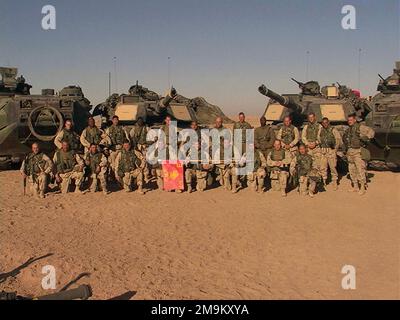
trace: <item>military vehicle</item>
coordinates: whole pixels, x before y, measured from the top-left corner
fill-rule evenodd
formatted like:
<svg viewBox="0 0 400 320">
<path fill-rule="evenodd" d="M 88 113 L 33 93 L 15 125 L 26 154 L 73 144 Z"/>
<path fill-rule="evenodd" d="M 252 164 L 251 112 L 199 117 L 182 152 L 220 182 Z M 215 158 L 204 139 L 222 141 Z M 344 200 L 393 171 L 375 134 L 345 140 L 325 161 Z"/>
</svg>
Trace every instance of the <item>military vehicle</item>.
<svg viewBox="0 0 400 320">
<path fill-rule="evenodd" d="M 30 150 L 30 146 L 35 142 L 40 142 L 41 146 L 44 151 L 51 151 L 54 149 L 53 140 L 56 135 L 62 128 L 66 119 L 71 119 L 80 131 L 86 124 L 87 118 L 91 107 L 89 101 L 84 98 L 82 91 L 79 87 L 72 86 L 62 89 L 59 95 L 56 95 L 53 89 L 43 89 L 41 95 L 34 95 L 30 94 L 31 85 L 27 84 L 22 76 L 16 78 L 18 72 L 17 68 L 0 68 L 0 73 L 1 77 L 0 84 L 0 166 L 3 167 L 15 163 L 19 163 Z"/>
<path fill-rule="evenodd" d="M 288 94 L 280 95 L 262 85 L 258 88 L 260 93 L 270 98 L 269 102 L 264 113 L 268 123 L 272 125 L 277 129 L 282 124 L 284 117 L 289 115 L 292 117 L 294 125 L 300 128 L 307 122 L 307 114 L 314 112 L 319 122 L 325 117 L 329 118 L 331 122 L 339 131 L 344 132 L 347 122 L 347 115 L 356 113 L 361 121 L 369 113 L 370 108 L 366 100 L 358 98 L 355 93 L 346 87 L 333 84 L 322 88 L 317 81 L 310 81 L 306 83 L 302 83 L 292 78 L 298 85 L 301 90 L 301 94 Z"/>
<path fill-rule="evenodd" d="M 102 126 L 107 128 L 113 115 L 117 115 L 120 119 L 120 123 L 128 128 L 136 123 L 139 117 L 143 119 L 149 127 L 159 127 L 163 122 L 166 116 L 170 115 L 172 119 L 177 121 L 179 129 L 189 127 L 191 121 L 197 121 L 201 124 L 205 123 L 201 120 L 210 120 L 206 123 L 212 123 L 217 116 L 221 115 L 228 119 L 218 107 L 210 105 L 202 98 L 189 99 L 177 94 L 177 91 L 172 87 L 165 97 L 161 97 L 156 93 L 138 84 L 138 82 L 129 89 L 129 94 L 124 94 L 120 95 L 116 94 L 111 95 L 105 102 L 96 106 L 93 112 L 93 116 L 102 116 Z"/>
<path fill-rule="evenodd" d="M 370 164 L 377 169 L 391 169 L 398 170 L 400 167 L 400 61 L 397 61 L 392 75 L 386 78 L 379 75 L 381 79 L 377 89 L 380 92 L 372 98 L 372 112 L 366 117 L 366 124 L 374 129 L 376 133 L 374 141 L 370 144 L 369 148 L 373 162 Z"/>
</svg>

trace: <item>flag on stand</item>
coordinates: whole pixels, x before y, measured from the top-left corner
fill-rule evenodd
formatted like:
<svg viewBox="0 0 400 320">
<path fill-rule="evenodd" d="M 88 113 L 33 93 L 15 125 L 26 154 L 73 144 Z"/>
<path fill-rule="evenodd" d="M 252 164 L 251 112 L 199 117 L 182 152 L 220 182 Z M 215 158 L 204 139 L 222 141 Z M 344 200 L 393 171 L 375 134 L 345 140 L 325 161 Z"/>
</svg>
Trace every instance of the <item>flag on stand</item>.
<svg viewBox="0 0 400 320">
<path fill-rule="evenodd" d="M 163 161 L 162 165 L 164 181 L 164 190 L 170 191 L 173 190 L 184 190 L 184 176 L 183 163 L 178 161 Z"/>
</svg>

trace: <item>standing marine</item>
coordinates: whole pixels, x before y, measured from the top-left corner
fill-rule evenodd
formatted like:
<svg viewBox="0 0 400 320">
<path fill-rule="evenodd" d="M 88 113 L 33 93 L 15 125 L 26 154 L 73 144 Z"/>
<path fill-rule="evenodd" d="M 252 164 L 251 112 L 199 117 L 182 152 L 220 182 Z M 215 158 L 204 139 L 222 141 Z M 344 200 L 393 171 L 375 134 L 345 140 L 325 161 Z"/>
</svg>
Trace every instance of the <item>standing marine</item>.
<svg viewBox="0 0 400 320">
<path fill-rule="evenodd" d="M 81 144 L 79 135 L 74 131 L 72 121 L 70 120 L 66 120 L 65 123 L 64 128 L 57 134 L 55 138 L 54 143 L 56 145 L 57 149 L 62 149 L 62 142 L 65 141 L 68 143 L 70 150 L 72 150 L 76 152 L 80 152 L 81 150 L 82 145 Z"/>
<path fill-rule="evenodd" d="M 281 141 L 283 147 L 287 153 L 288 156 L 290 156 L 294 157 L 297 152 L 298 148 L 297 146 L 300 140 L 300 134 L 298 128 L 296 127 L 292 124 L 292 120 L 290 116 L 286 116 L 283 121 L 283 125 L 279 130 L 277 134 L 277 139 Z"/>
<path fill-rule="evenodd" d="M 83 131 L 81 135 L 80 140 L 81 144 L 83 145 L 85 149 L 85 153 L 88 152 L 91 144 L 99 145 L 103 145 L 107 146 L 111 144 L 111 142 L 110 138 L 106 135 L 104 131 L 100 129 L 96 126 L 95 121 L 93 117 L 89 117 L 88 120 L 88 125 Z"/>
<path fill-rule="evenodd" d="M 330 169 L 331 177 L 334 191 L 338 190 L 338 182 L 337 159 L 337 153 L 341 143 L 341 139 L 340 134 L 337 129 L 331 126 L 329 119 L 325 117 L 322 120 L 322 126 L 318 138 L 321 150 L 321 160 L 320 164 L 321 168 L 320 172 L 322 175 L 323 182 L 325 187 L 327 185 L 328 173 L 328 168 Z"/>
<path fill-rule="evenodd" d="M 367 177 L 367 164 L 368 156 L 366 156 L 366 151 L 365 146 L 370 140 L 374 138 L 375 134 L 373 129 L 365 125 L 359 123 L 358 124 L 356 114 L 348 115 L 348 122 L 349 128 L 344 132 L 343 141 L 346 151 L 346 155 L 348 163 L 349 171 L 352 184 L 351 192 L 359 192 L 360 195 L 364 195 L 366 191 Z"/>
<path fill-rule="evenodd" d="M 113 116 L 112 121 L 112 125 L 106 129 L 105 133 L 108 137 L 110 143 L 108 147 L 110 150 L 109 163 L 110 161 L 111 168 L 115 177 L 116 171 L 115 164 L 115 160 L 118 154 L 121 152 L 124 141 L 129 139 L 127 134 L 123 127 L 119 123 L 119 116 Z"/>
<path fill-rule="evenodd" d="M 318 170 L 322 177 L 321 164 L 321 151 L 319 139 L 320 133 L 322 127 L 317 121 L 315 113 L 311 112 L 308 116 L 308 122 L 304 127 L 302 131 L 302 142 L 306 145 L 308 149 L 308 153 L 312 156 L 314 165 Z"/>
<path fill-rule="evenodd" d="M 274 130 L 271 126 L 266 124 L 267 122 L 266 118 L 264 116 L 260 118 L 260 127 L 256 128 L 254 134 L 254 142 L 255 150 L 261 152 L 265 158 L 266 159 L 269 153 L 273 149 L 273 145 L 276 139 L 276 136 Z"/>
</svg>

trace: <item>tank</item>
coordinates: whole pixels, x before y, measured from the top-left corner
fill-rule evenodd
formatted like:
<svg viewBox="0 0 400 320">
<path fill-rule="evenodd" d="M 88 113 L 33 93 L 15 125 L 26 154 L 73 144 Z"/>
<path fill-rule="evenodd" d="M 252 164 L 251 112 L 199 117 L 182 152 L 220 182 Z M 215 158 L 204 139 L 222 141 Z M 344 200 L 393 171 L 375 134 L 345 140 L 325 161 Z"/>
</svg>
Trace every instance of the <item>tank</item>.
<svg viewBox="0 0 400 320">
<path fill-rule="evenodd" d="M 356 113 L 360 121 L 364 119 L 371 109 L 367 100 L 359 98 L 353 91 L 344 86 L 334 84 L 321 88 L 317 81 L 311 81 L 304 83 L 291 79 L 298 84 L 301 91 L 299 94 L 286 94 L 280 95 L 269 89 L 264 85 L 259 86 L 259 92 L 270 99 L 264 113 L 268 123 L 272 125 L 277 129 L 282 125 L 284 117 L 289 115 L 292 117 L 294 126 L 301 128 L 306 124 L 308 114 L 314 112 L 319 123 L 325 116 L 330 120 L 331 124 L 335 126 L 339 131 L 343 133 L 347 126 L 347 115 Z"/>
<path fill-rule="evenodd" d="M 0 84 L 0 167 L 6 167 L 14 163 L 19 163 L 30 150 L 32 143 L 39 142 L 43 151 L 50 152 L 54 150 L 53 140 L 56 135 L 63 127 L 65 120 L 69 119 L 73 121 L 77 128 L 82 129 L 86 122 L 89 115 L 90 106 L 90 102 L 84 98 L 82 91 L 79 87 L 71 86 L 60 91 L 66 93 L 68 92 L 69 96 L 64 96 L 56 95 L 54 89 L 44 89 L 40 95 L 32 95 L 30 92 L 32 86 L 26 83 L 25 78 L 21 76 L 17 78 L 18 68 L 7 68 L 1 67 L 0 72 L 1 77 Z"/>
<path fill-rule="evenodd" d="M 128 128 L 134 125 L 139 117 L 143 118 L 147 125 L 151 127 L 159 127 L 163 122 L 166 116 L 170 115 L 173 119 L 177 121 L 179 128 L 187 128 L 192 121 L 198 121 L 200 125 L 212 124 L 217 116 L 222 116 L 230 121 L 219 108 L 210 104 L 203 98 L 189 99 L 178 94 L 175 88 L 171 88 L 167 94 L 163 97 L 145 87 L 137 84 L 129 88 L 129 94 L 112 94 L 105 102 L 100 104 L 94 109 L 93 114 L 96 117 L 101 116 L 102 120 L 102 127 L 107 127 L 113 115 L 118 115 L 121 124 Z"/>
<path fill-rule="evenodd" d="M 398 170 L 400 166 L 400 61 L 396 61 L 392 75 L 386 78 L 378 75 L 380 79 L 377 90 L 379 92 L 371 99 L 372 112 L 366 117 L 366 124 L 374 129 L 376 133 L 374 141 L 369 147 L 373 161 L 370 165 L 378 169 L 391 169 Z"/>
</svg>

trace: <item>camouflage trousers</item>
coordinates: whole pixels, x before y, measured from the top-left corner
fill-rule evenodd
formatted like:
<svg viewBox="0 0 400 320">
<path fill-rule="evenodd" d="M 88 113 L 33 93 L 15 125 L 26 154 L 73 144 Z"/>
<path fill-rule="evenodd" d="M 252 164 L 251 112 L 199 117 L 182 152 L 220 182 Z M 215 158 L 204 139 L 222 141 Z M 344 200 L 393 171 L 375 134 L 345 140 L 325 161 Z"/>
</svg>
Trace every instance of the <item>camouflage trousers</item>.
<svg viewBox="0 0 400 320">
<path fill-rule="evenodd" d="M 321 175 L 323 180 L 326 181 L 328 176 L 328 169 L 330 169 L 332 180 L 333 181 L 337 181 L 338 179 L 337 164 L 337 156 L 336 151 L 335 149 L 327 148 L 321 148 L 321 156 L 320 167 Z"/>
<path fill-rule="evenodd" d="M 137 148 L 140 153 L 140 157 L 139 157 L 142 163 L 142 169 L 144 181 L 147 183 L 150 179 L 150 170 L 148 162 L 146 161 L 147 147 L 148 149 L 147 145 L 139 144 L 138 143 Z"/>
<path fill-rule="evenodd" d="M 105 194 L 108 191 L 107 186 L 106 175 L 105 170 L 102 170 L 101 172 L 97 174 L 95 173 L 90 175 L 89 178 L 89 184 L 90 184 L 89 188 L 91 192 L 96 192 L 98 189 L 99 181 L 102 190 Z"/>
<path fill-rule="evenodd" d="M 216 167 L 216 171 L 217 169 L 218 176 L 217 180 L 219 181 L 220 185 L 224 187 L 227 190 L 231 190 L 233 184 L 237 185 L 237 176 L 232 168 L 228 165 L 222 164 L 217 164 Z M 231 175 L 232 177 L 232 185 L 231 182 Z"/>
<path fill-rule="evenodd" d="M 271 182 L 271 186 L 274 191 L 280 191 L 285 192 L 287 187 L 287 183 L 289 175 L 289 173 L 285 171 L 280 171 L 275 170 L 270 173 Z"/>
<path fill-rule="evenodd" d="M 121 148 L 118 148 L 114 151 L 110 151 L 109 161 L 112 172 L 116 175 L 118 171 L 116 167 L 116 159 L 118 155 L 121 151 Z"/>
<path fill-rule="evenodd" d="M 323 176 L 323 171 L 321 166 L 321 162 L 322 156 L 321 148 L 317 146 L 313 149 L 308 149 L 308 154 L 312 157 L 313 161 L 313 168 L 315 168 L 320 176 Z"/>
<path fill-rule="evenodd" d="M 266 176 L 266 172 L 263 168 L 259 168 L 256 172 L 249 173 L 247 176 L 247 179 L 249 187 L 254 191 L 262 191 L 263 189 Z"/>
<path fill-rule="evenodd" d="M 286 148 L 285 151 L 285 158 L 289 158 L 293 159 L 297 154 L 298 152 L 298 148 L 299 147 L 295 146 L 287 150 Z"/>
<path fill-rule="evenodd" d="M 64 195 L 65 194 L 69 192 L 69 187 L 73 181 L 74 179 L 76 188 L 75 191 L 76 192 L 80 191 L 80 189 L 84 176 L 84 172 L 76 171 L 70 171 L 72 172 L 64 173 L 60 173 L 59 176 L 60 176 L 62 180 L 60 186 L 61 191 Z"/>
<path fill-rule="evenodd" d="M 314 193 L 316 188 L 316 181 L 307 176 L 303 176 L 299 177 L 299 194 L 302 195 L 307 195 L 308 192 Z"/>
<path fill-rule="evenodd" d="M 30 176 L 27 179 L 28 185 L 31 191 L 34 196 L 44 196 L 47 187 L 48 181 L 48 175 L 45 173 L 40 173 L 34 177 Z"/>
<path fill-rule="evenodd" d="M 164 188 L 164 182 L 163 180 L 164 176 L 162 167 L 154 169 L 157 183 L 158 188 L 161 190 L 165 189 Z"/>
<path fill-rule="evenodd" d="M 207 178 L 208 172 L 203 170 L 190 169 L 186 169 L 185 172 L 185 180 L 189 190 L 191 189 L 192 182 L 196 179 L 196 190 L 199 191 L 203 191 L 206 189 L 207 183 Z"/>
<path fill-rule="evenodd" d="M 367 174 L 366 167 L 366 162 L 362 159 L 361 150 L 362 149 L 352 149 L 350 148 L 347 152 L 348 167 L 351 179 L 354 184 L 356 184 L 359 182 L 362 184 L 366 184 L 366 172 Z"/>
<path fill-rule="evenodd" d="M 136 183 L 139 190 L 143 189 L 142 188 L 143 182 L 143 175 L 141 170 L 139 169 L 135 169 L 135 170 L 128 172 L 124 173 L 123 180 L 124 190 L 128 192 L 131 191 L 132 191 L 132 183 L 134 179 L 136 179 Z"/>
</svg>

